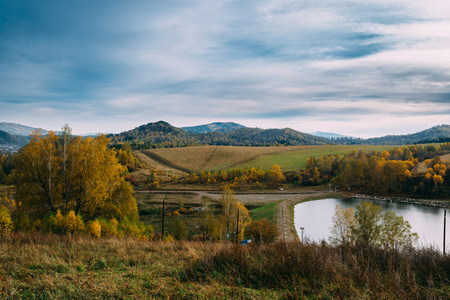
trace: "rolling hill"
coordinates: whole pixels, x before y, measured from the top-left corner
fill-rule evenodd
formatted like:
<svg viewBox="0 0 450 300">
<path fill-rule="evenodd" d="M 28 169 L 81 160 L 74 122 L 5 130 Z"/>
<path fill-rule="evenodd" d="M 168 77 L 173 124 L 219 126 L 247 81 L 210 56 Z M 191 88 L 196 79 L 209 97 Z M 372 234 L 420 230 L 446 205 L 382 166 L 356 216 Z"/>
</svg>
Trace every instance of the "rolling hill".
<svg viewBox="0 0 450 300">
<path fill-rule="evenodd" d="M 245 128 L 245 126 L 236 123 L 230 122 L 216 122 L 208 124 L 195 126 L 187 127 L 183 127 L 181 128 L 187 132 L 201 133 L 218 132 L 230 132 L 236 130 L 236 129 Z"/>
<path fill-rule="evenodd" d="M 363 140 L 364 144 L 377 145 L 398 145 L 413 144 L 421 142 L 427 142 L 427 143 L 440 141 L 438 140 L 443 139 L 450 139 L 450 125 L 439 125 L 416 133 L 405 135 L 390 135 L 382 137 L 376 138 L 372 138 Z"/>
<path fill-rule="evenodd" d="M 25 136 L 29 136 L 32 132 L 33 130 L 37 130 L 38 128 L 23 125 L 15 123 L 1 122 L 0 123 L 0 131 L 2 131 L 8 133 L 12 135 Z M 48 131 L 42 129 L 42 133 L 44 134 L 48 133 Z"/>
<path fill-rule="evenodd" d="M 17 135 L 10 134 L 4 131 L 0 131 L 0 146 L 1 146 L 21 147 L 27 144 L 30 140 L 28 137 Z"/>
<path fill-rule="evenodd" d="M 181 128 L 175 127 L 164 121 L 160 121 L 155 123 L 150 123 L 138 127 L 134 129 L 117 134 L 108 135 L 111 139 L 111 145 L 119 145 L 125 142 L 129 142 L 134 149 L 164 148 L 171 147 L 207 145 L 246 146 L 274 146 L 283 145 L 287 146 L 310 145 L 321 145 L 330 143 L 330 140 L 323 138 L 300 132 L 288 128 L 282 129 L 266 129 L 242 127 L 231 131 L 212 131 L 205 133 L 187 132 Z"/>
<path fill-rule="evenodd" d="M 258 167 L 265 170 L 271 169 L 274 164 L 278 164 L 283 170 L 293 170 L 304 169 L 307 157 L 318 157 L 322 155 L 331 155 L 344 154 L 353 150 L 372 151 L 372 150 L 381 151 L 392 149 L 395 146 L 387 145 L 317 145 L 313 146 L 295 146 L 261 147 L 225 146 L 203 146 L 191 147 L 165 148 L 145 150 L 138 151 L 158 163 L 158 165 L 188 173 L 202 171 L 216 171 L 230 169 L 240 169 Z"/>
</svg>

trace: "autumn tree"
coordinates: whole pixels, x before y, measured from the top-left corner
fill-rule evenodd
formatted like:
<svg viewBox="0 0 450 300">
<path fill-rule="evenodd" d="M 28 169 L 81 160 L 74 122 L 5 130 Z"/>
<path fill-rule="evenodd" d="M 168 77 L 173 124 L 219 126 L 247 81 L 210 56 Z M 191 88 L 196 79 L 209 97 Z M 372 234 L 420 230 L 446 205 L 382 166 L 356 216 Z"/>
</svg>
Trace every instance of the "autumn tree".
<svg viewBox="0 0 450 300">
<path fill-rule="evenodd" d="M 354 210 L 352 207 L 345 209 L 339 205 L 336 205 L 335 212 L 332 218 L 333 225 L 331 229 L 331 233 L 330 242 L 335 245 L 340 245 L 346 246 L 350 244 L 352 240 L 352 229 L 355 225 L 355 221 Z"/>
<path fill-rule="evenodd" d="M 115 152 L 107 148 L 108 140 L 103 134 L 93 138 L 71 137 L 69 128 L 65 127 L 61 138 L 52 132 L 44 136 L 39 130 L 32 134 L 30 143 L 22 148 L 16 158 L 16 192 L 17 208 L 20 213 L 25 213 L 35 219 L 41 218 L 49 212 L 56 213 L 59 208 L 66 216 L 70 211 L 74 211 L 75 215 L 82 215 L 86 221 L 101 217 L 122 219 L 125 215 L 132 219 L 137 219 L 137 208 L 136 201 L 132 195 L 133 189 L 124 179 L 125 167 L 119 165 Z"/>
<path fill-rule="evenodd" d="M 252 221 L 245 229 L 245 236 L 252 239 L 253 242 L 258 243 L 269 243 L 274 241 L 278 234 L 278 226 L 265 218 L 263 220 L 257 221 Z"/>
<path fill-rule="evenodd" d="M 354 211 L 353 208 L 344 209 L 337 204 L 336 211 L 333 217 L 333 225 L 331 233 L 330 242 L 335 245 L 347 245 L 351 243 L 359 243 L 367 245 L 372 245 L 381 246 L 390 249 L 399 249 L 410 246 L 417 241 L 418 237 L 417 233 L 412 232 L 410 224 L 400 216 L 391 211 L 383 213 L 381 207 L 370 202 L 364 201 L 356 206 Z"/>
<path fill-rule="evenodd" d="M 380 244 L 386 248 L 393 249 L 400 249 L 401 247 L 410 246 L 417 241 L 419 237 L 417 233 L 411 231 L 411 225 L 401 216 L 396 215 L 393 211 L 388 211 L 382 215 L 382 220 L 381 235 Z"/>
<path fill-rule="evenodd" d="M 272 168 L 271 172 L 269 174 L 269 180 L 270 184 L 276 186 L 276 187 L 285 180 L 285 177 L 281 169 L 278 165 L 273 165 Z"/>
<path fill-rule="evenodd" d="M 181 218 L 182 217 L 175 217 L 169 225 L 168 232 L 177 240 L 181 240 L 186 239 L 189 235 L 189 233 L 186 224 Z"/>
<path fill-rule="evenodd" d="M 245 206 L 241 203 L 235 198 L 233 192 L 229 188 L 225 188 L 222 193 L 219 202 L 221 209 L 221 215 L 220 219 L 224 229 L 225 235 L 229 238 L 235 237 L 239 240 L 243 239 L 244 235 L 244 228 L 250 221 L 249 213 Z"/>
<path fill-rule="evenodd" d="M 8 234 L 13 228 L 13 223 L 11 219 L 11 215 L 9 209 L 2 205 L 0 205 L 0 235 Z"/>
</svg>

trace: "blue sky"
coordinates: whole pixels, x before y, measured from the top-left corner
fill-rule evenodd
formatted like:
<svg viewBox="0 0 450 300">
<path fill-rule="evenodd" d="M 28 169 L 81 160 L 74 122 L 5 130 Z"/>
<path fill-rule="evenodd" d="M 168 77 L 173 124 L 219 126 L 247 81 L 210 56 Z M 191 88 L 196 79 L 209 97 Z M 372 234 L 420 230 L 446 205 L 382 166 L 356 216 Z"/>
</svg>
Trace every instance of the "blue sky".
<svg viewBox="0 0 450 300">
<path fill-rule="evenodd" d="M 0 0 L 0 121 L 58 130 L 67 122 L 75 133 L 100 132 L 121 132 L 146 123 L 164 120 L 176 126 L 189 126 L 218 121 L 233 121 L 250 127 L 273 128 L 289 127 L 303 132 L 324 131 L 362 137 L 412 133 L 440 124 L 450 124 L 450 2 L 442 0 L 384 0 L 348 1 L 336 0 L 296 1 L 285 0 L 257 1 L 200 0 L 194 1 L 116 1 L 112 0 L 40 1 Z"/>
</svg>

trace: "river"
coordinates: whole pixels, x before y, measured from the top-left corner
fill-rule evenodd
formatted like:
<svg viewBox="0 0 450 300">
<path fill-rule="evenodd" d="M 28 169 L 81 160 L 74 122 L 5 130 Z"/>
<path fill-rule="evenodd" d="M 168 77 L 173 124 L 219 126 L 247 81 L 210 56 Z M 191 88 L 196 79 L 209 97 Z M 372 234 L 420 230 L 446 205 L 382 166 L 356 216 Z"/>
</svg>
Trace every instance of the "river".
<svg viewBox="0 0 450 300">
<path fill-rule="evenodd" d="M 336 199 L 332 198 L 329 199 L 317 200 L 296 204 L 294 212 L 294 219 L 295 227 L 300 238 L 302 234 L 301 226 L 304 228 L 303 235 L 305 240 L 315 241 L 328 240 L 332 225 L 332 216 L 334 215 L 336 205 L 341 205 L 343 208 L 354 207 L 362 201 L 370 201 L 382 207 L 383 211 L 390 210 L 401 216 L 410 223 L 413 232 L 418 232 L 419 238 L 416 247 L 432 246 L 438 249 L 442 250 L 443 243 L 444 209 L 442 208 L 402 203 L 397 203 L 382 201 L 353 198 Z M 446 251 L 450 250 L 450 239 L 449 230 L 450 216 L 447 219 L 447 228 Z"/>
</svg>

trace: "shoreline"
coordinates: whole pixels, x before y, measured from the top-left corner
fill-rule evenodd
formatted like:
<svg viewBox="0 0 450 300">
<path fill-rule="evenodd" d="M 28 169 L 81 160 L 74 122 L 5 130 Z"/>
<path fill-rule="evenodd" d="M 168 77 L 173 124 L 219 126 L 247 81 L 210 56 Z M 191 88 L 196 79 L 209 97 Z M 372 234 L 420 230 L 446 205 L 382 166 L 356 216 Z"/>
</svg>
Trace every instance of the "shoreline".
<svg viewBox="0 0 450 300">
<path fill-rule="evenodd" d="M 429 206 L 447 209 L 447 208 L 450 209 L 450 202 L 448 201 L 425 200 L 417 199 L 406 198 L 388 197 L 381 197 L 358 194 L 356 194 L 351 196 L 353 198 L 358 198 L 371 200 L 375 200 L 388 202 L 403 203 L 416 205 Z"/>
</svg>

